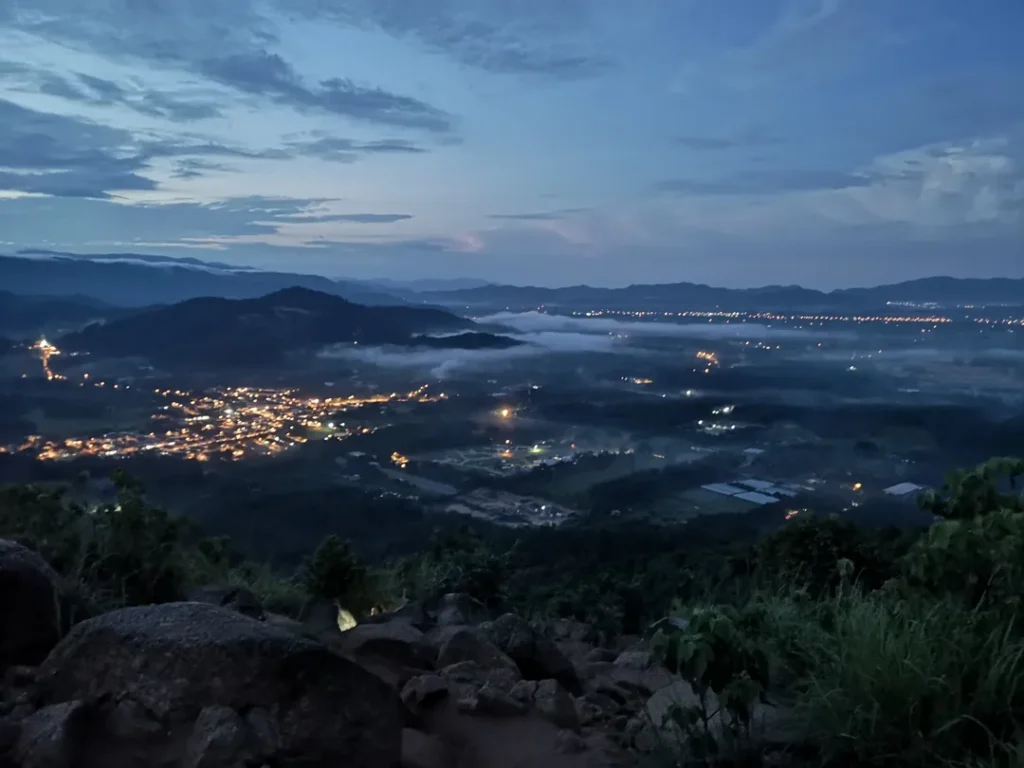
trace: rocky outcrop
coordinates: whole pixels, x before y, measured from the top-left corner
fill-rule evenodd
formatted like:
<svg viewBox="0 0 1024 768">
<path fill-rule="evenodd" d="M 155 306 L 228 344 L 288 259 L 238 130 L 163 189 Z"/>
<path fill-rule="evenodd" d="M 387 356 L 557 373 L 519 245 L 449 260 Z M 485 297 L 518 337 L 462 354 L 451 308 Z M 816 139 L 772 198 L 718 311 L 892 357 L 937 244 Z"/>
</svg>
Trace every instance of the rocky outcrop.
<svg viewBox="0 0 1024 768">
<path fill-rule="evenodd" d="M 524 619 L 513 614 L 506 614 L 493 621 L 480 625 L 480 629 L 500 650 L 514 661 L 525 678 L 536 680 L 555 679 L 570 692 L 576 694 L 583 692 L 574 665 L 558 648 L 552 640 L 534 628 Z"/>
<path fill-rule="evenodd" d="M 12 541 L 0 539 L 0 671 L 12 665 L 24 664 L 33 665 L 40 663 L 58 642 L 76 618 L 75 612 L 81 613 L 81 606 L 77 605 L 60 576 L 35 552 Z"/>
<path fill-rule="evenodd" d="M 390 768 L 399 761 L 401 721 L 398 694 L 361 666 L 321 646 L 223 608 L 192 602 L 121 609 L 78 624 L 46 660 L 41 677 L 48 704 L 77 701 L 118 702 L 129 698 L 161 726 L 168 739 L 187 733 L 181 758 L 193 766 L 233 765 L 224 755 L 235 754 L 284 766 L 334 763 L 363 768 Z M 109 745 L 114 736 L 107 727 L 93 736 Z"/>
<path fill-rule="evenodd" d="M 443 631 L 437 638 L 440 643 L 437 659 L 438 666 L 445 667 L 462 662 L 473 662 L 487 668 L 517 668 L 516 662 L 503 652 L 480 631 L 466 627 L 453 627 Z"/>
<path fill-rule="evenodd" d="M 239 587 L 224 585 L 208 585 L 189 590 L 186 596 L 187 601 L 206 603 L 229 609 L 258 620 L 263 620 L 265 615 L 262 603 L 252 591 L 244 587 Z"/>
</svg>

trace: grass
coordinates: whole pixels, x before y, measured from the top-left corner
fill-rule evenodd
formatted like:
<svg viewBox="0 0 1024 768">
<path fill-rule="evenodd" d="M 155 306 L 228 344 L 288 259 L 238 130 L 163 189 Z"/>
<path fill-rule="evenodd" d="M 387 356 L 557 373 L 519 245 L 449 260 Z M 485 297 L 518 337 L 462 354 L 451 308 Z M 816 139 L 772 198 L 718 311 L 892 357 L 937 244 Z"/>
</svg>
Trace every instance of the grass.
<svg viewBox="0 0 1024 768">
<path fill-rule="evenodd" d="M 1018 727 L 1017 715 L 1024 713 L 1024 644 L 1014 632 L 1012 619 L 974 612 L 953 601 L 905 601 L 884 592 L 865 594 L 853 589 L 815 604 L 795 651 L 804 666 L 792 687 L 795 712 L 809 743 L 814 744 L 828 763 L 853 765 L 916 766 L 963 765 L 969 756 L 982 756 L 993 765 L 1010 765 Z"/>
</svg>

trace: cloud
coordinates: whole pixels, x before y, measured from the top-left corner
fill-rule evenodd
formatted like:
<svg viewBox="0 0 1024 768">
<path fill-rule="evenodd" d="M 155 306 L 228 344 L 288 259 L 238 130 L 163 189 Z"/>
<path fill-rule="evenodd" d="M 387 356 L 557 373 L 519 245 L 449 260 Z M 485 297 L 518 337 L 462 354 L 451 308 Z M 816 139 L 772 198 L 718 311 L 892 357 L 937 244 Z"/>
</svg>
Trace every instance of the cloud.
<svg viewBox="0 0 1024 768">
<path fill-rule="evenodd" d="M 424 154 L 426 149 L 412 142 L 401 139 L 385 139 L 362 141 L 320 133 L 311 139 L 286 141 L 287 150 L 297 155 L 316 157 L 323 160 L 349 163 L 367 155 L 382 154 Z"/>
<path fill-rule="evenodd" d="M 658 191 L 687 195 L 755 195 L 825 189 L 843 189 L 866 186 L 872 183 L 872 178 L 866 175 L 830 170 L 793 169 L 789 170 L 746 170 L 720 180 L 708 181 L 685 179 L 670 179 L 659 181 L 656 185 Z"/>
<path fill-rule="evenodd" d="M 722 324 L 702 323 L 634 322 L 602 318 L 581 318 L 535 312 L 517 313 L 504 312 L 474 319 L 480 323 L 493 324 L 513 329 L 524 336 L 518 337 L 525 339 L 544 334 L 573 335 L 602 335 L 606 337 L 621 335 L 640 338 L 647 337 L 670 337 L 700 339 L 804 339 L 817 338 L 828 334 L 810 331 L 779 329 L 755 323 Z"/>
<path fill-rule="evenodd" d="M 139 173 L 147 167 L 146 159 L 133 151 L 131 134 L 123 130 L 64 116 L 34 111 L 5 100 L 0 100 L 0 168 L 8 169 L 0 173 L 0 189 L 65 197 L 110 197 L 112 192 L 122 190 L 150 190 L 155 188 L 155 182 Z"/>
<path fill-rule="evenodd" d="M 596 33 L 602 10 L 594 0 L 562 0 L 557 3 L 464 2 L 460 0 L 434 0 L 428 3 L 395 3 L 388 0 L 350 0 L 344 3 L 328 4 L 313 0 L 277 0 L 293 12 L 298 11 L 313 19 L 331 19 L 367 28 L 378 29 L 393 37 L 417 41 L 428 49 L 442 53 L 465 65 L 493 73 L 520 75 L 561 81 L 591 78 L 606 72 L 612 65 L 605 45 Z"/>
<path fill-rule="evenodd" d="M 11 61 L 0 61 L 0 72 L 7 80 L 12 90 L 31 93 L 37 92 L 92 106 L 122 106 L 149 117 L 158 117 L 177 122 L 193 121 L 221 116 L 221 111 L 216 103 L 204 97 L 131 85 L 122 86 L 112 80 L 79 73 L 70 78 L 42 68 Z"/>
<path fill-rule="evenodd" d="M 286 216 L 278 217 L 277 221 L 289 223 L 343 222 L 369 224 L 392 223 L 412 219 L 412 214 L 376 213 L 352 213 L 350 214 L 335 214 L 292 216 Z"/>
<path fill-rule="evenodd" d="M 489 219 L 500 220 L 523 221 L 551 221 L 563 219 L 573 214 L 589 212 L 590 208 L 567 208 L 553 211 L 537 212 L 515 213 L 500 213 L 487 215 Z"/>
<path fill-rule="evenodd" d="M 198 158 L 187 158 L 176 161 L 172 177 L 179 179 L 192 179 L 200 177 L 212 171 L 217 172 L 229 172 L 237 170 L 231 166 Z"/>
<path fill-rule="evenodd" d="M 632 351 L 609 336 L 595 336 L 576 333 L 540 332 L 525 334 L 511 334 L 512 338 L 522 341 L 521 345 L 504 349 L 465 350 L 398 347 L 363 347 L 348 345 L 339 345 L 324 350 L 320 356 L 329 359 L 338 359 L 390 368 L 402 368 L 428 371 L 436 378 L 443 379 L 459 371 L 497 368 L 524 359 L 556 354 L 601 354 L 616 351 L 627 353 Z"/>
<path fill-rule="evenodd" d="M 253 50 L 219 57 L 201 59 L 196 64 L 197 71 L 212 80 L 247 94 L 266 97 L 277 103 L 303 111 L 313 110 L 330 113 L 362 121 L 398 127 L 411 128 L 442 134 L 453 131 L 453 117 L 446 112 L 413 97 L 394 94 L 379 88 L 361 86 L 345 78 L 330 78 L 311 85 L 280 55 L 261 50 Z"/>
</svg>

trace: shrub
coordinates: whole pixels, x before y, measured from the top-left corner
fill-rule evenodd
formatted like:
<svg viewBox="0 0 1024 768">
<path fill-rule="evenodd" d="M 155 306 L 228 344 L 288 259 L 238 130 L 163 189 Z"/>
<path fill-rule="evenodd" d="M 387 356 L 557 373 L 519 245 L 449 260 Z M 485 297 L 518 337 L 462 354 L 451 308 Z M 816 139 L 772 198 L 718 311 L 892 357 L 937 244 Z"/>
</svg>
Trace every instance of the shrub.
<svg viewBox="0 0 1024 768">
<path fill-rule="evenodd" d="M 365 562 L 353 553 L 348 542 L 342 542 L 337 536 L 331 535 L 324 539 L 302 570 L 301 581 L 309 598 L 336 602 L 358 618 L 370 614 L 380 602 L 376 579 Z"/>
</svg>

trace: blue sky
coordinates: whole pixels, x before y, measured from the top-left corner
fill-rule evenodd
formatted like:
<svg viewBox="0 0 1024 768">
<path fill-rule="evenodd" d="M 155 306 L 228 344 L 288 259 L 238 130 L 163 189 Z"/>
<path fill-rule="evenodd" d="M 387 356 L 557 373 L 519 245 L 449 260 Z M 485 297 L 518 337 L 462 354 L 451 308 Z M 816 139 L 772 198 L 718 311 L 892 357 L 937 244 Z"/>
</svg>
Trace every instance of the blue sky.
<svg viewBox="0 0 1024 768">
<path fill-rule="evenodd" d="M 161 253 L 342 277 L 399 279 L 469 277 L 523 284 L 620 284 L 685 280 L 732 286 L 789 283 L 828 288 L 889 282 L 927 275 L 1024 277 L 1024 3 L 1013 0 L 380 0 L 3 0 L 0 4 L 0 251 L 28 249 Z"/>
</svg>

